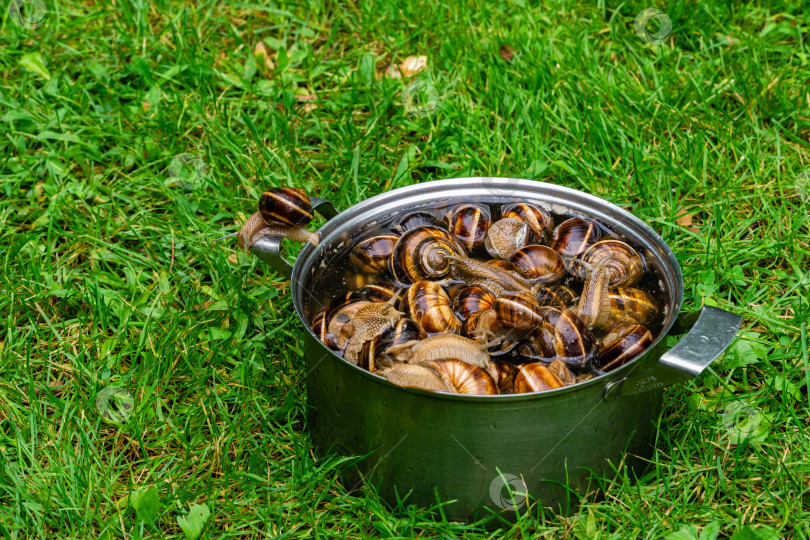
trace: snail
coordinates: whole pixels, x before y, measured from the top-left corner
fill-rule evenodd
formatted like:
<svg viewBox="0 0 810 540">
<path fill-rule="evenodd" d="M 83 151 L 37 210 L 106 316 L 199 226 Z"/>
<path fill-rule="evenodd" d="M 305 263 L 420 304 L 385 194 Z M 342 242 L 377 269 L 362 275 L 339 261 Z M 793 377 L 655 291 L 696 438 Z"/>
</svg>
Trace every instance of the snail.
<svg viewBox="0 0 810 540">
<path fill-rule="evenodd" d="M 394 277 L 398 282 L 406 284 L 428 279 L 440 279 L 449 273 L 451 256 L 464 256 L 465 252 L 450 233 L 440 228 L 428 226 L 411 229 L 400 237 L 394 246 L 390 261 L 390 269 Z"/>
<path fill-rule="evenodd" d="M 615 289 L 609 293 L 610 303 L 610 314 L 608 320 L 609 323 L 632 323 L 644 325 L 648 324 L 654 317 L 658 311 L 656 303 L 650 295 L 644 291 L 637 288 L 628 287 Z"/>
<path fill-rule="evenodd" d="M 508 293 L 496 298 L 492 306 L 492 311 L 496 314 L 498 323 L 503 327 L 521 330 L 531 330 L 538 326 L 541 322 L 540 307 L 534 295 L 529 292 L 522 292 L 520 293 Z"/>
<path fill-rule="evenodd" d="M 555 375 L 566 386 L 574 384 L 577 382 L 576 376 L 570 370 L 565 363 L 558 359 L 556 359 L 547 365 L 547 369 Z"/>
<path fill-rule="evenodd" d="M 514 392 L 514 380 L 519 368 L 507 362 L 495 362 L 497 379 L 495 381 L 498 388 L 498 393 L 503 394 L 510 394 Z"/>
<path fill-rule="evenodd" d="M 377 274 L 384 271 L 388 268 L 391 255 L 399 236 L 394 234 L 379 234 L 359 241 L 352 249 L 349 256 L 350 262 L 355 269 L 361 272 L 369 274 Z"/>
<path fill-rule="evenodd" d="M 597 225 L 593 222 L 582 218 L 574 217 L 565 221 L 558 225 L 554 231 L 554 237 L 551 247 L 560 254 L 566 256 L 576 256 L 583 252 L 589 245 L 598 241 L 601 237 L 601 231 Z"/>
<path fill-rule="evenodd" d="M 393 228 L 400 233 L 404 233 L 413 229 L 427 226 L 432 227 L 440 227 L 442 220 L 436 213 L 425 210 L 417 210 L 409 213 L 403 216 L 394 223 Z"/>
<path fill-rule="evenodd" d="M 372 372 L 382 367 L 393 366 L 393 362 L 386 353 L 390 347 L 424 339 L 428 336 L 418 323 L 408 318 L 402 318 L 393 326 L 385 330 L 379 335 L 363 344 L 358 360 L 358 365 Z"/>
<path fill-rule="evenodd" d="M 340 346 L 338 343 L 336 334 L 331 334 L 327 332 L 327 327 L 325 320 L 326 309 L 323 309 L 317 313 L 313 319 L 311 326 L 313 333 L 317 336 L 319 340 L 330 348 L 336 350 L 340 350 Z"/>
<path fill-rule="evenodd" d="M 438 372 L 453 392 L 462 394 L 489 395 L 498 394 L 498 388 L 492 376 L 483 369 L 460 360 L 451 358 L 422 363 L 421 365 L 432 368 Z"/>
<path fill-rule="evenodd" d="M 572 289 L 562 285 L 558 285 L 551 287 L 541 285 L 536 287 L 535 292 L 539 306 L 547 306 L 567 307 L 571 305 L 576 295 Z"/>
<path fill-rule="evenodd" d="M 540 363 L 529 363 L 521 367 L 514 380 L 514 393 L 527 393 L 538 392 L 563 387 L 564 385 L 562 381 L 544 365 Z"/>
<path fill-rule="evenodd" d="M 272 236 L 284 237 L 296 242 L 310 242 L 317 247 L 319 240 L 318 235 L 303 228 L 313 219 L 313 211 L 309 197 L 303 189 L 288 187 L 282 188 L 273 188 L 263 193 L 260 198 L 257 212 L 253 214 L 237 232 L 221 237 L 216 240 L 237 236 L 239 247 L 246 250 L 263 237 Z"/>
<path fill-rule="evenodd" d="M 332 347 L 335 345 L 337 350 L 342 350 L 346 343 L 346 339 L 342 331 L 344 326 L 350 322 L 359 310 L 371 304 L 371 302 L 364 300 L 358 300 L 346 303 L 334 309 L 327 308 L 324 320 L 326 327 L 326 333 L 328 340 L 323 342 Z"/>
<path fill-rule="evenodd" d="M 401 288 L 394 283 L 387 281 L 377 281 L 361 287 L 357 292 L 362 295 L 370 301 L 375 302 L 390 302 L 398 295 L 401 290 Z"/>
<path fill-rule="evenodd" d="M 369 303 L 358 310 L 351 319 L 340 328 L 340 336 L 346 340 L 346 345 L 344 351 L 344 358 L 353 364 L 357 364 L 360 352 L 364 344 L 379 335 L 392 326 L 404 315 L 388 303 Z"/>
<path fill-rule="evenodd" d="M 550 283 L 555 282 L 562 278 L 566 272 L 566 268 L 560 255 L 555 251 L 547 246 L 537 245 L 529 245 L 517 250 L 512 256 L 508 259 L 527 276 L 530 282 L 541 283 Z"/>
<path fill-rule="evenodd" d="M 484 262 L 487 264 L 493 266 L 502 270 L 521 277 L 528 279 L 529 276 L 521 269 L 509 260 L 503 259 L 495 259 Z"/>
<path fill-rule="evenodd" d="M 421 364 L 409 364 L 397 363 L 379 370 L 376 373 L 390 382 L 399 386 L 415 388 L 429 391 L 442 392 L 452 392 L 452 390 L 441 375 L 436 370 Z"/>
<path fill-rule="evenodd" d="M 616 255 L 609 255 L 598 262 L 596 266 L 590 269 L 575 311 L 589 328 L 600 328 L 606 325 L 610 314 L 609 283 L 612 275 L 611 266 L 615 259 Z"/>
<path fill-rule="evenodd" d="M 545 354 L 544 358 L 558 358 L 567 364 L 581 368 L 592 354 L 594 347 L 594 338 L 588 327 L 573 311 L 562 308 L 545 306 L 540 308 L 542 322 L 532 335 L 535 344 L 539 350 Z"/>
<path fill-rule="evenodd" d="M 449 277 L 466 283 L 470 285 L 478 285 L 488 289 L 497 296 L 506 291 L 531 291 L 531 284 L 524 278 L 489 264 L 480 262 L 464 257 L 450 257 L 450 266 Z"/>
<path fill-rule="evenodd" d="M 420 341 L 416 341 L 388 348 L 387 354 L 398 362 L 421 363 L 435 360 L 450 359 L 456 359 L 486 370 L 490 365 L 490 356 L 485 347 L 472 340 L 456 334 L 440 334 L 432 336 Z"/>
<path fill-rule="evenodd" d="M 652 335 L 646 327 L 638 324 L 620 323 L 608 328 L 606 335 L 602 339 L 595 355 L 595 363 L 600 370 L 607 372 L 623 365 L 646 349 L 652 342 Z"/>
<path fill-rule="evenodd" d="M 491 223 L 490 211 L 486 206 L 470 204 L 466 204 L 455 208 L 444 218 L 448 229 L 456 238 L 461 245 L 470 253 L 480 248 L 483 244 Z"/>
<path fill-rule="evenodd" d="M 613 288 L 632 285 L 637 283 L 643 273 L 643 264 L 641 258 L 634 248 L 623 242 L 612 238 L 594 243 L 583 252 L 580 259 L 582 264 L 578 265 L 578 269 L 581 276 L 587 272 L 587 268 L 599 265 L 603 260 L 610 258 L 609 270 L 611 274 L 609 287 Z"/>
<path fill-rule="evenodd" d="M 524 203 L 516 203 L 502 207 L 501 218 L 518 218 L 526 222 L 532 237 L 531 240 L 535 242 L 545 242 L 551 239 L 553 223 L 551 216 L 544 210 L 535 205 Z"/>
<path fill-rule="evenodd" d="M 508 217 L 499 220 L 492 224 L 487 232 L 484 243 L 487 252 L 493 257 L 501 259 L 507 259 L 519 249 L 526 245 L 528 233 L 528 226 L 526 222 L 519 218 L 513 217 Z"/>
<path fill-rule="evenodd" d="M 495 297 L 490 291 L 483 287 L 479 286 L 465 286 L 457 292 L 452 299 L 452 304 L 453 310 L 461 321 L 465 321 L 473 314 L 477 312 L 486 310 L 492 307 Z"/>
<path fill-rule="evenodd" d="M 440 285 L 432 281 L 419 281 L 412 284 L 406 291 L 402 299 L 401 307 L 405 314 L 423 327 L 428 334 L 446 332 L 456 332 L 460 330 L 461 322 L 454 313 L 449 297 Z"/>
</svg>

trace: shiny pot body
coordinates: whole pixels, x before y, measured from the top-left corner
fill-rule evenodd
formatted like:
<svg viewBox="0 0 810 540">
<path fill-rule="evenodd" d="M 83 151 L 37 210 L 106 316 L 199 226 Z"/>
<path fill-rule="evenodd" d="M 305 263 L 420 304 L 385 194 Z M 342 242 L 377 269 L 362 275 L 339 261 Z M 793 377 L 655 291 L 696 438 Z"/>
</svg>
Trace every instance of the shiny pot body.
<svg viewBox="0 0 810 540">
<path fill-rule="evenodd" d="M 683 276 L 674 254 L 657 233 L 633 215 L 602 199 L 574 190 L 540 182 L 500 178 L 464 178 L 413 185 L 373 197 L 337 215 L 328 201 L 314 200 L 316 210 L 330 219 L 320 230 L 320 246 L 304 246 L 293 268 L 278 254 L 279 240 L 270 238 L 250 249 L 276 269 L 291 276 L 294 307 L 303 324 L 309 430 L 319 455 L 363 456 L 343 477 L 347 490 L 366 482 L 374 486 L 386 502 L 395 506 L 399 500 L 426 508 L 442 501 L 444 514 L 451 520 L 473 520 L 494 513 L 511 516 L 527 507 L 526 497 L 561 514 L 575 511 L 579 496 L 597 488 L 593 478 L 611 477 L 620 466 L 640 471 L 652 453 L 664 387 L 696 376 L 730 344 L 741 322 L 738 316 L 713 308 L 679 317 L 683 293 Z M 665 282 L 663 330 L 651 346 L 633 361 L 605 375 L 576 385 L 534 394 L 471 396 L 436 393 L 400 387 L 345 361 L 330 351 L 309 329 L 308 320 L 325 301 L 309 286 L 332 252 L 348 248 L 356 231 L 401 210 L 446 201 L 496 201 L 537 203 L 557 213 L 573 212 L 597 219 L 637 244 Z M 667 350 L 665 336 L 690 331 L 674 348 Z"/>
</svg>

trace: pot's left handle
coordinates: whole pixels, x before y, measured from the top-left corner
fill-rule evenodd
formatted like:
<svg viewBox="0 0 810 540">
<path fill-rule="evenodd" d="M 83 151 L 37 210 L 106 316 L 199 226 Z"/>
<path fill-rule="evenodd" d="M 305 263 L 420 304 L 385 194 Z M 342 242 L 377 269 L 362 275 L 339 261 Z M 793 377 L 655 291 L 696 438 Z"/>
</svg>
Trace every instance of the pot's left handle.
<svg viewBox="0 0 810 540">
<path fill-rule="evenodd" d="M 249 248 L 249 250 L 276 271 L 290 279 L 293 267 L 281 253 L 281 237 L 268 236 L 260 239 Z M 330 219 L 338 215 L 339 212 L 331 201 L 322 198 L 312 197 L 310 198 L 313 209 L 326 219 Z"/>
</svg>

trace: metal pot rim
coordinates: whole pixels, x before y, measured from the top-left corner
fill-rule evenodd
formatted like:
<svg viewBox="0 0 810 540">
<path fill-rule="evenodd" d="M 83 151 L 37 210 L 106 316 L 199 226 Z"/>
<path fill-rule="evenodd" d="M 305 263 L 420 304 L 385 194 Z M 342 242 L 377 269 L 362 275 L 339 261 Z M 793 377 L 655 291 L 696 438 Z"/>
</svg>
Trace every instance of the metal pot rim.
<svg viewBox="0 0 810 540">
<path fill-rule="evenodd" d="M 301 292 L 308 273 L 323 251 L 335 241 L 339 235 L 358 229 L 394 206 L 399 210 L 410 203 L 401 201 L 409 197 L 415 203 L 426 203 L 437 200 L 437 196 L 467 199 L 477 196 L 492 201 L 501 198 L 506 202 L 514 202 L 516 198 L 547 206 L 557 204 L 569 211 L 592 217 L 604 222 L 613 229 L 629 236 L 641 244 L 654 259 L 660 272 L 669 282 L 666 286 L 669 292 L 668 312 L 661 330 L 647 350 L 652 351 L 668 335 L 682 307 L 683 291 L 683 275 L 679 264 L 672 250 L 659 234 L 639 218 L 609 201 L 581 191 L 549 183 L 522 179 L 498 177 L 467 177 L 438 180 L 407 186 L 379 194 L 354 205 L 327 221 L 318 232 L 321 238 L 320 246 L 304 245 L 296 260 L 291 274 L 291 285 L 293 304 L 297 315 L 313 338 L 317 339 L 306 318 Z M 329 350 L 332 359 L 343 363 L 346 367 L 360 371 L 371 381 L 392 386 L 400 390 L 438 399 L 482 402 L 495 400 L 501 402 L 549 399 L 571 392 L 584 391 L 595 386 L 607 387 L 614 381 L 625 378 L 643 364 L 644 355 L 611 372 L 577 384 L 547 391 L 521 394 L 471 395 L 436 392 L 398 386 L 377 375 L 352 364 Z M 363 215 L 369 215 L 360 224 L 348 225 Z"/>
</svg>

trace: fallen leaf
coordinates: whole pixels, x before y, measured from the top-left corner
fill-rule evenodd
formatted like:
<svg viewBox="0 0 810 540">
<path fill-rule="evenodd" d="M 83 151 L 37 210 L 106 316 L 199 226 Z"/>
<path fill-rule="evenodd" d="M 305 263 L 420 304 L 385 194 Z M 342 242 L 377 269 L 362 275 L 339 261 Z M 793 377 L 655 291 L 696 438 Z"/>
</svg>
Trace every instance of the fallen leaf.
<svg viewBox="0 0 810 540">
<path fill-rule="evenodd" d="M 514 56 L 514 50 L 510 46 L 506 45 L 502 45 L 499 49 L 499 53 L 502 58 L 507 62 L 511 62 Z"/>
<path fill-rule="evenodd" d="M 400 71 L 404 77 L 409 78 L 424 70 L 427 66 L 427 56 L 422 55 L 418 56 L 410 56 L 404 59 L 399 66 Z"/>
<path fill-rule="evenodd" d="M 688 213 L 680 217 L 675 221 L 680 225 L 686 227 L 691 227 L 695 213 Z"/>
</svg>

